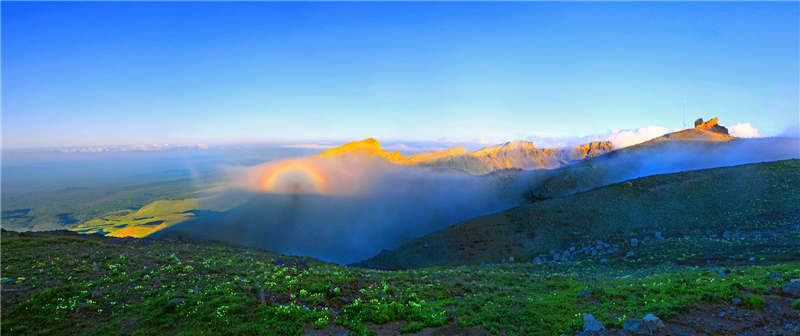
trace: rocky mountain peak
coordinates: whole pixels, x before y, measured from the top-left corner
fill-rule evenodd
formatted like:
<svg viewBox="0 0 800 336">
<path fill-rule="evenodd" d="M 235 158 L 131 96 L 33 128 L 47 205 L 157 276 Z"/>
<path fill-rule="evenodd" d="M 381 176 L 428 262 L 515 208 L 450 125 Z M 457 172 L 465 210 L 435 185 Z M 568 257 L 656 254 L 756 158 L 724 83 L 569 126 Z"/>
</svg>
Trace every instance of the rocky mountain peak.
<svg viewBox="0 0 800 336">
<path fill-rule="evenodd" d="M 698 118 L 695 122 L 695 128 L 698 129 L 706 130 L 714 132 L 728 135 L 728 129 L 718 124 L 718 116 L 712 119 L 704 122 L 702 118 Z"/>
</svg>

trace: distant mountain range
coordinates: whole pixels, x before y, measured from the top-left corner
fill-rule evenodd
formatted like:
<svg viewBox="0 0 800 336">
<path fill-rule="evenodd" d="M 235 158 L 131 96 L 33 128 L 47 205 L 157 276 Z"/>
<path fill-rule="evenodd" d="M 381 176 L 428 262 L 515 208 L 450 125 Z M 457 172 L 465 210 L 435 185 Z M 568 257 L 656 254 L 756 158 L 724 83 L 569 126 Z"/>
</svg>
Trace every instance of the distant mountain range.
<svg viewBox="0 0 800 336">
<path fill-rule="evenodd" d="M 404 156 L 399 152 L 389 152 L 382 149 L 380 143 L 372 137 L 364 140 L 343 145 L 318 154 L 316 158 L 328 158 L 352 155 L 382 158 L 396 164 L 460 170 L 475 175 L 481 175 L 500 170 L 511 169 L 533 170 L 540 169 L 555 169 L 585 159 L 605 154 L 613 150 L 613 144 L 607 141 L 599 142 L 591 142 L 587 144 L 557 148 L 536 148 L 532 142 L 524 141 L 512 141 L 499 145 L 486 147 L 471 153 L 461 146 L 439 151 L 414 154 Z"/>
<path fill-rule="evenodd" d="M 511 257 L 520 261 L 532 261 L 537 255 L 573 245 L 579 236 L 591 240 L 619 241 L 627 235 L 660 232 L 667 234 L 730 230 L 740 225 L 746 230 L 755 223 L 783 228 L 800 220 L 800 212 L 794 190 L 800 176 L 800 140 L 793 138 L 766 138 L 746 139 L 730 136 L 715 118 L 705 123 L 699 118 L 694 128 L 674 132 L 628 147 L 553 170 L 520 172 L 515 178 L 528 186 L 529 204 L 469 220 L 414 240 L 354 265 L 363 267 L 389 269 L 495 262 Z M 740 165 L 766 161 L 778 161 L 769 163 Z"/>
</svg>

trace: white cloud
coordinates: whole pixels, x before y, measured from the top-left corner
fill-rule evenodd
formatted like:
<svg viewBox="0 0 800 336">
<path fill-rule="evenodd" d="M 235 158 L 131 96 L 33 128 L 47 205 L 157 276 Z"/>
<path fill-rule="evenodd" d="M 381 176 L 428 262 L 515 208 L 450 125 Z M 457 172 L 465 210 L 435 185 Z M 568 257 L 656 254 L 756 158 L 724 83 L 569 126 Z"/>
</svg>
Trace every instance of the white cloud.
<svg viewBox="0 0 800 336">
<path fill-rule="evenodd" d="M 760 137 L 762 136 L 756 128 L 749 123 L 741 123 L 733 125 L 727 127 L 731 135 L 738 137 L 749 138 L 756 137 Z"/>
<path fill-rule="evenodd" d="M 281 147 L 286 148 L 291 148 L 310 149 L 328 149 L 336 147 L 337 146 L 332 145 L 320 144 L 287 144 L 285 145 L 281 145 Z"/>
<path fill-rule="evenodd" d="M 637 144 L 663 135 L 669 132 L 668 128 L 653 125 L 636 129 L 624 130 L 615 130 L 604 137 L 605 140 L 613 142 L 614 148 L 622 148 Z"/>
</svg>

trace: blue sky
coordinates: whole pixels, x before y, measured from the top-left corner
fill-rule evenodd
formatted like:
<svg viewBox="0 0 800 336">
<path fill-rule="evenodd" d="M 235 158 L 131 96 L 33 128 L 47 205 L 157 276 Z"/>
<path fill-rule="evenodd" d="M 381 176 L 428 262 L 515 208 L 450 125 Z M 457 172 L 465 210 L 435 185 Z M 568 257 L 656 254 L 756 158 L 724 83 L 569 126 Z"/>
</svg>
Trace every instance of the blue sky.
<svg viewBox="0 0 800 336">
<path fill-rule="evenodd" d="M 688 125 L 697 117 L 719 116 L 724 124 L 750 123 L 763 134 L 779 134 L 798 119 L 798 3 L 224 3 L 2 3 L 2 123 L 4 148 L 155 143 L 304 142 L 363 139 L 426 141 L 500 141 L 518 138 L 580 136 L 654 125 L 671 129 L 681 127 L 684 101 Z"/>
</svg>

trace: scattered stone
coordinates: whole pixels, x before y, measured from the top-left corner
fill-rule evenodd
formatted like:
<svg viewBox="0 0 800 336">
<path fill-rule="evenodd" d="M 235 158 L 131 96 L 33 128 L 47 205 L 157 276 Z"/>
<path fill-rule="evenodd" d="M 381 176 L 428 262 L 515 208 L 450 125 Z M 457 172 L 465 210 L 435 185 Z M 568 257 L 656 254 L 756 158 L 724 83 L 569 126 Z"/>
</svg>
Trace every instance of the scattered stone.
<svg viewBox="0 0 800 336">
<path fill-rule="evenodd" d="M 659 240 L 663 240 L 664 239 L 661 233 L 662 232 L 655 232 L 655 235 L 654 233 L 655 238 Z"/>
<path fill-rule="evenodd" d="M 785 284 L 782 288 L 782 292 L 794 297 L 800 297 L 800 279 L 792 279 L 789 283 Z"/>
<path fill-rule="evenodd" d="M 98 291 L 93 291 L 91 295 L 92 298 L 94 299 L 99 298 L 103 296 L 102 292 Z"/>
<path fill-rule="evenodd" d="M 640 319 L 630 319 L 625 321 L 623 325 L 623 329 L 627 330 L 635 334 L 644 335 L 654 335 L 656 331 L 664 327 L 664 323 L 656 316 L 652 314 L 647 314 L 644 318 Z"/>
<path fill-rule="evenodd" d="M 584 317 L 584 325 L 583 327 L 584 331 L 595 332 L 603 330 L 605 330 L 604 326 L 600 321 L 596 320 L 592 314 L 585 314 Z"/>
<path fill-rule="evenodd" d="M 623 329 L 627 330 L 634 334 L 648 334 L 651 332 L 646 329 L 642 320 L 640 319 L 627 319 L 623 324 Z"/>
<path fill-rule="evenodd" d="M 637 247 L 639 243 L 639 240 L 636 238 L 632 238 L 630 242 L 630 245 L 633 247 Z"/>
<path fill-rule="evenodd" d="M 630 251 L 626 253 L 626 257 L 632 257 L 634 256 L 634 252 L 632 251 Z"/>
<path fill-rule="evenodd" d="M 177 304 L 184 301 L 186 299 L 181 297 L 177 297 L 170 300 L 169 299 L 169 304 Z"/>
<path fill-rule="evenodd" d="M 603 258 L 599 261 L 602 263 L 604 263 L 608 262 L 608 259 L 607 258 Z"/>
<path fill-rule="evenodd" d="M 510 257 L 509 258 L 509 262 L 512 263 L 515 261 L 514 257 L 512 256 Z"/>
<path fill-rule="evenodd" d="M 739 298 L 733 298 L 731 301 L 732 304 L 735 305 L 740 305 L 742 302 L 743 301 Z"/>
<path fill-rule="evenodd" d="M 652 330 L 656 330 L 664 327 L 664 324 L 662 320 L 653 314 L 647 314 L 643 319 L 643 320 Z"/>
<path fill-rule="evenodd" d="M 92 267 L 93 271 L 97 272 L 99 271 L 99 267 L 96 262 L 93 262 L 93 266 Z"/>
</svg>

